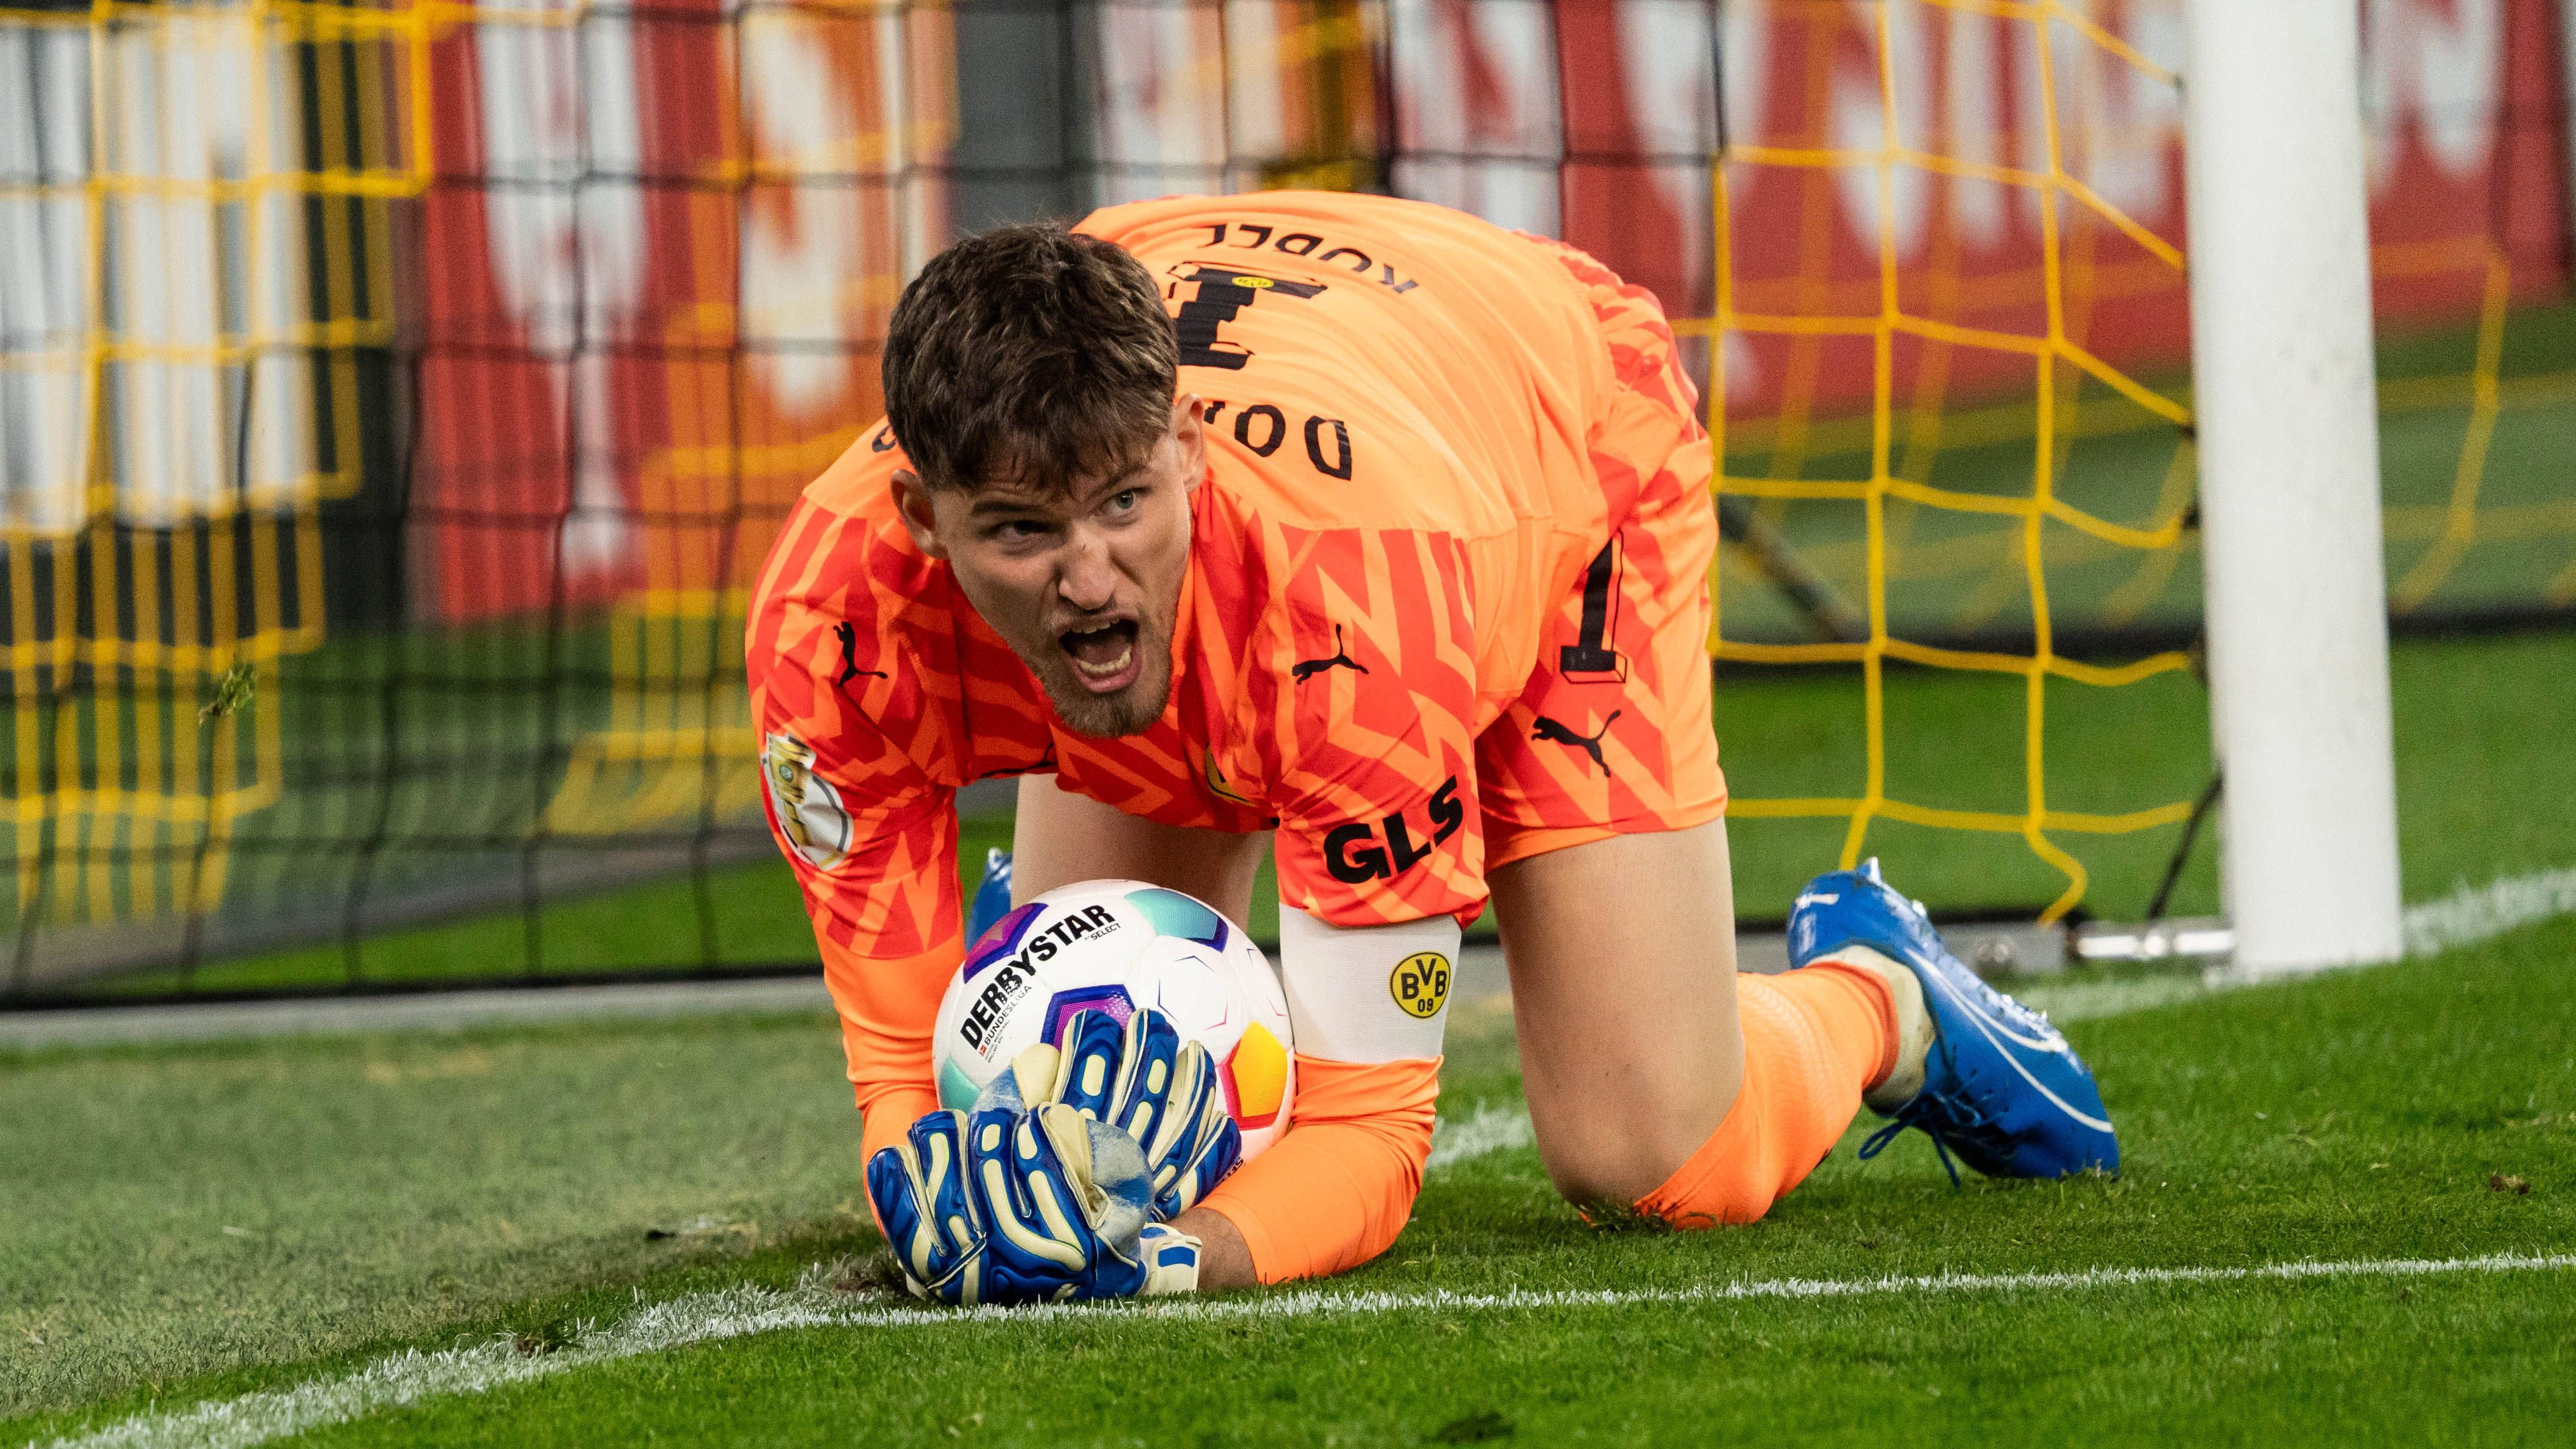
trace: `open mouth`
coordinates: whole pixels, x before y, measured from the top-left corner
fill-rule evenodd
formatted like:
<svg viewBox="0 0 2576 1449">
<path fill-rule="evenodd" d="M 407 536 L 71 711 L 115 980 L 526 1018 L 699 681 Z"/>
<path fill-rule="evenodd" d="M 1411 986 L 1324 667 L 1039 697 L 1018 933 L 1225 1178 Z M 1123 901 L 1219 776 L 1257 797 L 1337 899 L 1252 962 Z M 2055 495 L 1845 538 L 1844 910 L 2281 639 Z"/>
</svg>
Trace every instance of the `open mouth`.
<svg viewBox="0 0 2576 1449">
<path fill-rule="evenodd" d="M 1059 643 L 1073 663 L 1078 679 L 1094 693 L 1112 693 L 1132 682 L 1138 671 L 1137 641 L 1139 629 L 1133 620 L 1118 620 L 1096 629 L 1067 631 L 1059 636 Z"/>
</svg>

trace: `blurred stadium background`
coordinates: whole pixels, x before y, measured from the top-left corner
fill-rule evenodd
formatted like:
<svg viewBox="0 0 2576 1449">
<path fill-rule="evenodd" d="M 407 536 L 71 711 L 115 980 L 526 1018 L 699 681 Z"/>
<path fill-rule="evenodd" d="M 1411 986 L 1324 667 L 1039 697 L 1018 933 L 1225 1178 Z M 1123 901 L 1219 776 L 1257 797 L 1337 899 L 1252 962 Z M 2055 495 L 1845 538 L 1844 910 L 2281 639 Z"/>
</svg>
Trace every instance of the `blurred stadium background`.
<svg viewBox="0 0 2576 1449">
<path fill-rule="evenodd" d="M 1059 3 L 131 3 L 0 4 L 0 411 L 10 934 L 0 1006 L 138 993 L 795 966 L 811 949 L 760 820 L 738 642 L 746 591 L 794 494 L 879 414 L 875 343 L 905 278 L 950 238 L 991 224 L 1175 192 L 1290 186 L 1392 190 L 1572 240 L 1658 294 L 1688 340 L 1724 464 L 1717 662 L 1740 859 L 1770 855 L 1791 880 L 1867 852 L 1952 855 L 1935 905 L 2059 919 L 2111 868 L 2133 884 L 2103 911 L 2163 911 L 2214 781 L 2193 662 L 2199 623 L 2183 237 L 2178 0 L 1070 0 Z M 2568 69 L 2558 0 L 2364 0 L 2389 578 L 2395 628 L 2437 633 L 2576 625 L 2576 311 L 2570 311 Z M 481 923 L 409 967 L 387 960 L 386 934 L 450 919 Z M 1776 705 L 1774 720 L 1729 716 L 1727 680 Z M 294 972 L 225 977 L 223 963 L 285 952 Z"/>
</svg>

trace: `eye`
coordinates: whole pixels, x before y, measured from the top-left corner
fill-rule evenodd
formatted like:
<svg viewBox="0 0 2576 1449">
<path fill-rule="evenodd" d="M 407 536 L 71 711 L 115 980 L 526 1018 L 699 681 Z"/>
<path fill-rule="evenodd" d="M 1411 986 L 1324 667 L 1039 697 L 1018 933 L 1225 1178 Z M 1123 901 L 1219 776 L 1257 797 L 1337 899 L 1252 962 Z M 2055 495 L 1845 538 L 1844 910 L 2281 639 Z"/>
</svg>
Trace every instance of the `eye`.
<svg viewBox="0 0 2576 1449">
<path fill-rule="evenodd" d="M 987 532 L 987 537 L 1004 542 L 1023 542 L 1042 537 L 1049 531 L 1047 525 L 1040 521 L 1032 519 L 1010 519 L 995 525 Z"/>
<path fill-rule="evenodd" d="M 1128 488 L 1112 495 L 1105 505 L 1105 511 L 1114 514 L 1122 514 L 1134 511 L 1141 503 L 1143 489 L 1137 488 Z"/>
</svg>

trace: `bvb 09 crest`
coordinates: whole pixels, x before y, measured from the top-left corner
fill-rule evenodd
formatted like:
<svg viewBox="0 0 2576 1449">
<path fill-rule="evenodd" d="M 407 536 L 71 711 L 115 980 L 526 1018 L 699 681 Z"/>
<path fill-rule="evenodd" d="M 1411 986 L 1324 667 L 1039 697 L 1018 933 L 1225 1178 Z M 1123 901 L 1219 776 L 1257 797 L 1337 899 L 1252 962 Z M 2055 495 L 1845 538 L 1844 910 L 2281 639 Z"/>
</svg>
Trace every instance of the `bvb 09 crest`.
<svg viewBox="0 0 2576 1449">
<path fill-rule="evenodd" d="M 1451 983 L 1452 965 L 1448 957 L 1440 952 L 1421 952 L 1407 957 L 1396 966 L 1390 977 L 1390 993 L 1399 1009 L 1418 1019 L 1427 1020 L 1438 1014 L 1445 1003 Z"/>
<path fill-rule="evenodd" d="M 762 775 L 775 821 L 802 857 L 820 869 L 830 869 L 845 858 L 850 843 L 851 821 L 834 785 L 813 770 L 813 749 L 789 733 L 768 734 L 762 754 Z"/>
</svg>

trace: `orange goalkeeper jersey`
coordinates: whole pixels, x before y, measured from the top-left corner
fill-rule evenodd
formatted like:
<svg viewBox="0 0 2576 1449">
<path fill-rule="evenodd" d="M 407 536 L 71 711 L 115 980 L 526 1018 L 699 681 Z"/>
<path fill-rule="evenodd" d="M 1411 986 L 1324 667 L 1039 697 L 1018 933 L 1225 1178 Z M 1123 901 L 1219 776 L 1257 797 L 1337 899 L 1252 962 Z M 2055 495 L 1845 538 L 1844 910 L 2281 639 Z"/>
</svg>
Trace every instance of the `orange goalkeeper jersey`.
<svg viewBox="0 0 2576 1449">
<path fill-rule="evenodd" d="M 1585 291 L 1548 249 L 1467 215 L 1414 202 L 1324 192 L 1169 200 L 1102 210 L 1081 228 L 1125 245 L 1164 283 L 1181 341 L 1181 386 L 1205 398 L 1211 477 L 1195 494 L 1192 555 L 1175 636 L 1174 686 L 1162 717 L 1142 735 L 1103 741 L 1067 731 L 1028 670 L 968 606 L 946 566 L 918 552 L 895 513 L 889 479 L 903 454 L 880 423 L 807 490 L 771 553 L 749 626 L 748 653 L 774 815 L 833 941 L 859 956 L 885 960 L 953 946 L 960 927 L 950 794 L 976 778 L 1053 770 L 1064 787 L 1161 823 L 1243 832 L 1276 826 L 1281 899 L 1338 926 L 1476 913 L 1486 895 L 1471 742 L 1527 682 L 1543 630 L 1626 506 L 1586 462 L 1586 425 L 1613 380 Z"/>
<path fill-rule="evenodd" d="M 928 1040 L 938 997 L 963 955 L 953 791 L 972 780 L 1036 771 L 1137 817 L 1234 833 L 1273 828 L 1281 901 L 1337 927 L 1475 915 L 1485 899 L 1486 816 L 1478 789 L 1478 737 L 1525 693 L 1537 662 L 1611 555 L 1604 545 L 1649 484 L 1704 505 L 1705 451 L 1659 310 L 1580 254 L 1434 205 L 1341 193 L 1178 198 L 1101 210 L 1079 228 L 1127 247 L 1162 284 L 1180 345 L 1179 388 L 1203 399 L 1210 472 L 1192 496 L 1193 535 L 1166 710 L 1143 734 L 1104 741 L 1068 731 L 1029 670 L 972 610 L 946 564 L 923 556 L 896 515 L 889 478 L 904 454 L 880 423 L 808 488 L 774 547 L 754 599 L 746 645 L 769 816 L 801 879 L 825 959 L 873 1151 L 931 1107 Z M 1430 1063 L 1406 1075 L 1372 1068 L 1338 1096 L 1302 1067 L 1299 1117 L 1404 1118 L 1364 1252 L 1317 1244 L 1309 1257 L 1255 1250 L 1265 1272 L 1325 1271 L 1375 1252 L 1400 1224 L 1429 1139 Z M 1602 760 L 1654 754 L 1661 720 L 1632 705 L 1561 734 Z M 1711 748 L 1693 798 L 1616 796 L 1665 826 L 1708 818 L 1721 796 Z M 1704 658 L 1696 632 L 1678 650 L 1696 731 L 1706 739 Z M 1604 439 L 1644 396 L 1635 465 L 1606 457 Z M 1488 769 L 1521 816 L 1541 769 Z M 1622 791 L 1561 745 L 1577 791 Z M 1661 460 L 1677 448 L 1700 472 L 1679 481 Z M 1674 554 L 1693 590 L 1707 554 Z"/>
</svg>

